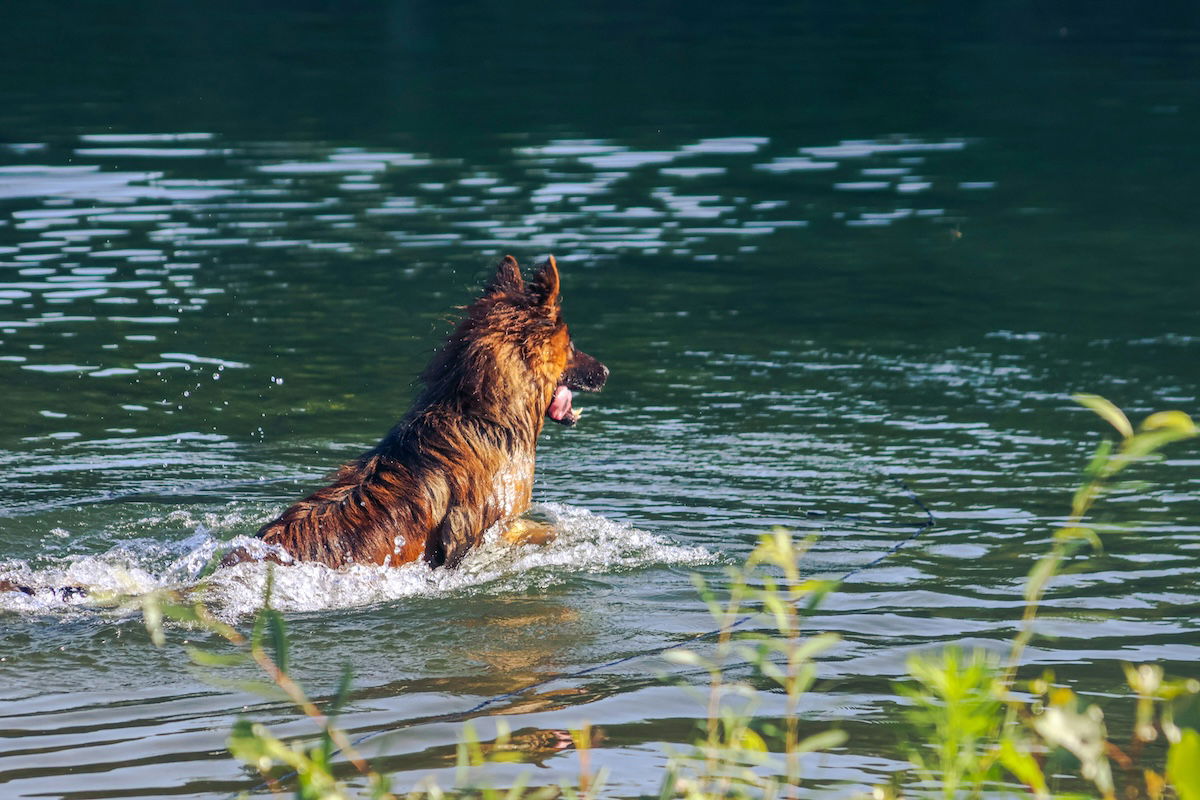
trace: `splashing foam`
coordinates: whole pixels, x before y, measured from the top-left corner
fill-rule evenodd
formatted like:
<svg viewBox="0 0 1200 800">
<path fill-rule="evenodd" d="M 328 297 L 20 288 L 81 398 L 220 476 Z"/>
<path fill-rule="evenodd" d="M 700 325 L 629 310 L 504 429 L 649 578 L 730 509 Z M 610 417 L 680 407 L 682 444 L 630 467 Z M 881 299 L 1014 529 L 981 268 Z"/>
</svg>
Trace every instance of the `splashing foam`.
<svg viewBox="0 0 1200 800">
<path fill-rule="evenodd" d="M 285 611 L 302 611 L 359 606 L 410 597 L 538 590 L 564 582 L 566 574 L 605 573 L 660 564 L 692 565 L 712 562 L 714 555 L 703 548 L 676 545 L 663 538 L 622 523 L 613 522 L 580 508 L 550 503 L 534 507 L 558 532 L 557 538 L 545 545 L 515 545 L 504 542 L 494 531 L 453 570 L 433 569 L 421 561 L 397 567 L 354 566 L 337 571 L 320 564 L 306 563 L 275 570 L 272 606 Z M 208 584 L 207 599 L 230 617 L 252 613 L 261 605 L 267 570 L 263 563 L 244 563 L 215 574 Z M 258 542 L 241 536 L 234 544 L 243 546 Z"/>
<path fill-rule="evenodd" d="M 534 509 L 557 530 L 557 537 L 546 545 L 509 544 L 490 531 L 481 546 L 470 552 L 456 570 L 432 569 L 422 562 L 395 567 L 354 566 L 337 571 L 320 564 L 306 563 L 275 569 L 272 606 L 283 611 L 309 611 L 370 605 L 404 598 L 536 591 L 564 582 L 570 574 L 608 573 L 660 565 L 696 565 L 713 562 L 716 556 L 705 548 L 683 546 L 625 523 L 614 522 L 580 508 L 548 502 Z M 268 547 L 259 540 L 240 535 L 227 543 L 216 538 L 200 523 L 194 535 L 171 546 L 147 539 L 126 542 L 101 555 L 72 557 L 65 565 L 34 570 L 24 561 L 0 562 L 0 576 L 36 589 L 34 596 L 13 592 L 0 593 L 0 609 L 40 613 L 94 606 L 92 595 L 107 593 L 140 594 L 162 588 L 186 589 L 194 586 L 206 565 L 229 546 L 242 546 L 256 554 Z M 201 585 L 202 597 L 226 620 L 254 613 L 261 604 L 267 576 L 266 563 L 244 563 L 217 571 Z M 86 586 L 90 596 L 63 597 L 53 589 L 65 586 Z"/>
<path fill-rule="evenodd" d="M 223 547 L 222 541 L 216 540 L 202 524 L 195 534 L 179 542 L 168 543 L 147 539 L 128 540 L 99 555 L 71 556 L 43 568 L 35 568 L 27 560 L 0 561 L 0 578 L 34 590 L 32 596 L 21 592 L 0 592 L 0 611 L 6 610 L 31 613 L 41 613 L 93 607 L 116 596 L 140 595 L 159 589 L 185 589 L 195 584 L 204 568 Z M 82 588 L 83 592 L 70 592 L 74 588 Z"/>
</svg>

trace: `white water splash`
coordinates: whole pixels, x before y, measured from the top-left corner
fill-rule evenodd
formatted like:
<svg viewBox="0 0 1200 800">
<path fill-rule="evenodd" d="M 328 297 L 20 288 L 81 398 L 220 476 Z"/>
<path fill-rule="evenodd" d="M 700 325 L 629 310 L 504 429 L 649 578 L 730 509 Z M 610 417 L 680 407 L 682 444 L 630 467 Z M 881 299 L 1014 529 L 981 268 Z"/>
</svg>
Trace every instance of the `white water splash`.
<svg viewBox="0 0 1200 800">
<path fill-rule="evenodd" d="M 274 570 L 273 607 L 286 611 L 310 611 L 367 605 L 405 598 L 457 594 L 536 591 L 562 582 L 568 574 L 603 573 L 660 565 L 693 565 L 712 562 L 714 555 L 703 548 L 678 545 L 626 523 L 617 523 L 580 508 L 550 503 L 534 507 L 555 529 L 558 535 L 546 545 L 508 544 L 492 533 L 453 570 L 433 569 L 421 561 L 397 567 L 353 566 L 339 570 L 310 562 Z M 215 574 L 207 584 L 206 598 L 226 616 L 239 616 L 253 612 L 261 605 L 268 568 L 263 563 L 244 563 Z M 244 546 L 255 541 L 242 537 L 233 542 Z"/>
<path fill-rule="evenodd" d="M 203 570 L 223 545 L 201 525 L 192 536 L 173 544 L 147 539 L 126 540 L 100 555 L 73 556 L 51 560 L 48 567 L 35 567 L 25 560 L 15 559 L 0 563 L 0 578 L 32 590 L 32 595 L 19 591 L 0 592 L 0 610 L 34 613 L 93 607 L 99 602 L 110 602 L 114 596 L 142 595 L 159 589 L 184 589 L 194 584 Z"/>
<path fill-rule="evenodd" d="M 565 581 L 572 574 L 609 573 L 662 565 L 696 565 L 713 562 L 715 555 L 702 547 L 682 546 L 662 537 L 572 506 L 551 503 L 535 506 L 535 512 L 550 523 L 558 535 L 546 545 L 510 544 L 491 534 L 453 570 L 433 569 L 421 562 L 395 567 L 355 566 L 337 570 L 313 562 L 274 568 L 272 604 L 276 609 L 295 612 L 355 607 L 417 597 L 538 591 Z M 205 524 L 198 523 L 192 536 L 173 545 L 145 539 L 127 541 L 100 555 L 72 556 L 53 566 L 35 568 L 20 560 L 0 563 L 0 577 L 34 589 L 34 595 L 0 591 L 0 611 L 48 613 L 94 607 L 96 597 L 115 594 L 136 595 L 160 589 L 197 589 L 209 605 L 227 620 L 254 613 L 262 604 L 268 571 L 266 563 L 250 562 L 218 570 L 198 585 L 199 576 L 215 556 L 234 546 L 245 547 L 253 553 L 266 547 L 260 540 L 241 535 L 228 542 L 215 538 Z M 88 594 L 62 596 L 61 589 L 68 586 L 84 587 Z M 220 520 L 233 527 L 236 514 Z"/>
</svg>

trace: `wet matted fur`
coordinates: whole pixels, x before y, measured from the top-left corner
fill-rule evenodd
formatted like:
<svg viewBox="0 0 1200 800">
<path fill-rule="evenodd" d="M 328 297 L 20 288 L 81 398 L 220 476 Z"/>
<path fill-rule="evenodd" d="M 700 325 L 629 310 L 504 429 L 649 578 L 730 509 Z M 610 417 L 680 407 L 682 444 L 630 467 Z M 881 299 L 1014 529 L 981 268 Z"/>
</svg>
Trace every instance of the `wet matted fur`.
<svg viewBox="0 0 1200 800">
<path fill-rule="evenodd" d="M 422 558 L 431 565 L 452 567 L 496 525 L 508 529 L 529 508 L 538 436 L 547 417 L 570 426 L 580 417 L 572 407 L 572 390 L 599 391 L 609 376 L 606 366 L 575 348 L 561 315 L 558 268 L 551 256 L 525 284 L 516 260 L 506 255 L 480 297 L 465 309 L 465 317 L 420 376 L 424 387 L 409 411 L 376 446 L 339 470 L 330 485 L 302 499 L 256 533 L 297 561 L 317 561 L 336 568 L 349 564 L 402 564 Z M 249 557 L 243 550 L 235 550 L 222 563 L 233 564 Z"/>
</svg>

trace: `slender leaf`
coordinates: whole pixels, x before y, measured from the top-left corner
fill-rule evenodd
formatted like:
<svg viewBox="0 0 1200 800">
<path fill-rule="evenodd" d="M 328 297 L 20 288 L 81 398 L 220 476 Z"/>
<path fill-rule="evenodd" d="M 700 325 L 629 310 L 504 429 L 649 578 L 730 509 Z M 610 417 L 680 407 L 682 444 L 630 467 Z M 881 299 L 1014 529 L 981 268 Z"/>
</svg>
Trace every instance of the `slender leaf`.
<svg viewBox="0 0 1200 800">
<path fill-rule="evenodd" d="M 777 630 L 782 634 L 786 634 L 790 632 L 791 626 L 789 619 L 789 612 L 792 610 L 784 603 L 782 598 L 776 592 L 772 591 L 763 596 L 762 601 L 764 609 L 773 616 Z"/>
<path fill-rule="evenodd" d="M 810 659 L 834 646 L 841 641 L 841 637 L 834 633 L 822 633 L 808 638 L 791 652 L 791 658 L 796 662 Z"/>
<path fill-rule="evenodd" d="M 142 600 L 142 608 L 144 624 L 154 646 L 161 648 L 165 643 L 165 636 L 162 623 L 162 612 L 158 594 L 153 592 L 146 595 Z"/>
<path fill-rule="evenodd" d="M 222 667 L 239 665 L 244 663 L 248 660 L 248 656 L 245 652 L 223 653 L 216 653 L 187 645 L 186 650 L 194 663 L 200 666 L 215 667 Z"/>
<path fill-rule="evenodd" d="M 1030 787 L 1038 798 L 1049 798 L 1049 792 L 1043 771 L 1037 761 L 1032 754 L 1026 751 L 1019 751 L 1011 739 L 1005 739 L 1001 744 L 999 752 L 1000 763 L 1021 782 Z"/>
<path fill-rule="evenodd" d="M 1055 532 L 1053 537 L 1055 541 L 1063 542 L 1067 542 L 1079 540 L 1087 542 L 1096 552 L 1103 552 L 1103 544 L 1098 534 L 1092 528 L 1081 526 L 1072 526 L 1062 528 Z"/>
<path fill-rule="evenodd" d="M 1140 430 L 1145 431 L 1169 429 L 1177 431 L 1187 436 L 1193 436 L 1197 434 L 1197 427 L 1189 415 L 1181 411 L 1169 410 L 1154 413 L 1148 416 L 1140 426 Z"/>
<path fill-rule="evenodd" d="M 826 730 L 812 735 L 802 740 L 796 745 L 795 752 L 800 754 L 829 749 L 841 745 L 848 739 L 848 735 L 842 730 Z"/>
<path fill-rule="evenodd" d="M 274 660 L 280 671 L 287 673 L 289 668 L 288 647 L 288 642 L 285 622 L 281 613 L 273 609 L 268 609 L 265 613 L 267 617 L 267 621 L 270 632 L 274 654 Z"/>
<path fill-rule="evenodd" d="M 257 651 L 262 649 L 262 640 L 266 622 L 265 609 L 260 611 L 255 617 L 251 632 L 250 641 L 250 645 L 251 649 Z"/>
<path fill-rule="evenodd" d="M 198 612 L 194 606 L 186 605 L 170 601 L 161 603 L 161 608 L 163 616 L 178 622 L 183 622 L 203 625 L 203 623 Z"/>
<path fill-rule="evenodd" d="M 234 680 L 224 679 L 212 674 L 204 676 L 206 681 L 216 687 L 251 693 L 270 701 L 289 701 L 290 697 L 274 683 L 266 681 L 246 680 Z"/>
<path fill-rule="evenodd" d="M 1071 396 L 1076 402 L 1090 409 L 1112 425 L 1121 435 L 1124 440 L 1133 436 L 1133 428 L 1125 414 L 1116 406 L 1106 399 L 1098 395 L 1080 393 Z"/>
<path fill-rule="evenodd" d="M 1038 561 L 1028 575 L 1024 593 L 1025 600 L 1028 602 L 1041 595 L 1049 581 L 1056 572 L 1059 564 L 1059 558 L 1054 555 L 1048 555 Z"/>
<path fill-rule="evenodd" d="M 1090 479 L 1100 476 L 1108 462 L 1113 450 L 1113 442 L 1109 439 L 1105 439 L 1100 442 L 1094 455 L 1084 471 L 1084 475 Z"/>
<path fill-rule="evenodd" d="M 1152 455 L 1167 445 L 1189 438 L 1195 434 L 1183 433 L 1174 429 L 1166 428 L 1147 431 L 1125 441 L 1120 449 L 1119 458 L 1129 461 L 1142 459 Z"/>
<path fill-rule="evenodd" d="M 662 782 L 657 800 L 670 800 L 676 796 L 679 776 L 678 770 L 675 764 L 669 761 L 666 769 L 664 770 Z"/>
</svg>

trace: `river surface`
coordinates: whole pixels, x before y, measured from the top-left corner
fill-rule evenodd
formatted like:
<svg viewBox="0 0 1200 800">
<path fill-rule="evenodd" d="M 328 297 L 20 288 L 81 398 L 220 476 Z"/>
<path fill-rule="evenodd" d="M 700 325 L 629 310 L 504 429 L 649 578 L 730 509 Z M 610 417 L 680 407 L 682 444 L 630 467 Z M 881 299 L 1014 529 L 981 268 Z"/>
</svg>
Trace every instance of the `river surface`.
<svg viewBox="0 0 1200 800">
<path fill-rule="evenodd" d="M 553 252 L 562 267 L 565 313 L 577 344 L 613 371 L 604 393 L 580 396 L 581 424 L 543 432 L 534 500 L 561 534 L 547 547 L 484 546 L 457 571 L 297 568 L 278 574 L 274 604 L 287 613 L 295 675 L 320 696 L 351 663 L 356 687 L 341 723 L 405 790 L 429 774 L 449 786 L 462 711 L 506 694 L 473 717 L 485 740 L 502 714 L 513 729 L 601 728 L 592 764 L 609 767 L 612 796 L 656 795 L 667 753 L 689 740 L 703 704 L 662 677 L 702 680 L 654 656 L 634 657 L 713 627 L 689 577 L 697 571 L 717 585 L 773 525 L 819 536 L 803 565 L 811 575 L 850 576 L 807 625 L 840 634 L 802 711 L 806 728 L 842 727 L 849 742 L 807 762 L 807 779 L 839 795 L 885 781 L 903 765 L 894 682 L 909 654 L 952 644 L 1004 652 L 1020 614 L 1020 582 L 1067 508 L 1081 468 L 1107 426 L 1068 398 L 1079 390 L 1106 395 L 1136 418 L 1166 407 L 1196 413 L 1200 357 L 1196 275 L 1200 22 L 1186 3 L 1129 11 L 1123 3 L 1010 5 L 802 3 L 680 7 L 620 2 L 582 8 L 402 3 L 6 4 L 0 21 L 0 579 L 131 592 L 193 585 L 208 561 L 381 437 L 414 397 L 415 376 L 504 252 L 530 266 Z M 229 727 L 243 711 L 289 737 L 313 731 L 290 707 L 211 683 L 182 649 L 207 637 L 175 626 L 156 650 L 136 613 L 42 593 L 0 595 L 0 787 L 2 797 L 209 798 L 264 788 L 224 750 Z M 1055 584 L 1029 664 L 1110 705 L 1110 727 L 1125 731 L 1121 661 L 1154 662 L 1188 676 L 1200 661 L 1200 457 L 1181 446 L 1102 506 L 1101 522 L 1125 529 Z M 214 575 L 205 595 L 217 612 L 244 628 L 261 598 L 264 572 L 252 564 Z M 535 783 L 572 779 L 579 766 L 572 750 L 546 750 L 532 769 Z M 507 786 L 522 767 L 501 766 L 488 779 Z"/>
</svg>

